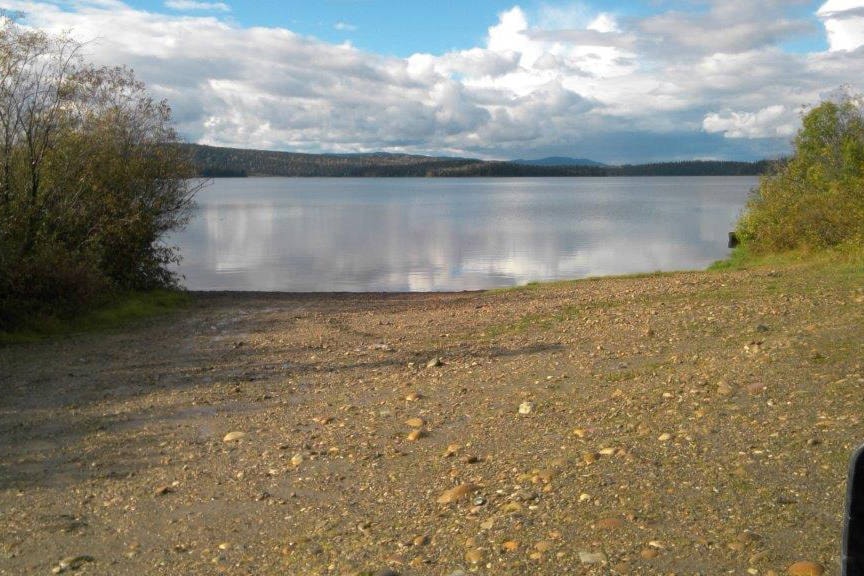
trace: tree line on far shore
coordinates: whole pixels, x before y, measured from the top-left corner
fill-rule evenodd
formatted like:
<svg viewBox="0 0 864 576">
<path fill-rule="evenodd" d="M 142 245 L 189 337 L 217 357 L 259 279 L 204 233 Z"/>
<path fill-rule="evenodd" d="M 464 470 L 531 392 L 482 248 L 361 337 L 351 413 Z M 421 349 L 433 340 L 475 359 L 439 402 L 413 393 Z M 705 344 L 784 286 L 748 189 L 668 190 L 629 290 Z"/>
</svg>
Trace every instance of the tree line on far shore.
<svg viewBox="0 0 864 576">
<path fill-rule="evenodd" d="M 619 176 L 731 176 L 760 175 L 768 172 L 777 162 L 765 160 L 756 162 L 724 161 L 683 161 L 615 166 L 597 165 L 540 165 L 502 161 L 487 161 L 476 159 L 381 153 L 357 154 L 311 154 L 218 147 L 184 143 L 200 177 L 282 176 L 287 177 L 596 177 Z"/>
</svg>

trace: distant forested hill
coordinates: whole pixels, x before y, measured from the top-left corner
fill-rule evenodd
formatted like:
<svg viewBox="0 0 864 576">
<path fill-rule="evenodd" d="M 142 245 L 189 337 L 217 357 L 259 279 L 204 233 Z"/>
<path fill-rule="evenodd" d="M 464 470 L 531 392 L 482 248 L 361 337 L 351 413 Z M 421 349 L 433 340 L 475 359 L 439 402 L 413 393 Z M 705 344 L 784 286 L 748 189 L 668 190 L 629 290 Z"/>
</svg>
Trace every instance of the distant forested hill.
<svg viewBox="0 0 864 576">
<path fill-rule="evenodd" d="M 277 176 L 302 177 L 493 177 L 640 176 L 757 175 L 767 172 L 772 163 L 767 161 L 755 162 L 693 161 L 617 166 L 608 166 L 586 160 L 575 163 L 571 159 L 560 158 L 569 162 L 559 165 L 554 164 L 554 159 L 544 159 L 541 165 L 520 162 L 486 161 L 476 159 L 381 153 L 359 154 L 310 154 L 216 147 L 193 144 L 183 144 L 188 148 L 200 175 L 208 177 Z"/>
</svg>

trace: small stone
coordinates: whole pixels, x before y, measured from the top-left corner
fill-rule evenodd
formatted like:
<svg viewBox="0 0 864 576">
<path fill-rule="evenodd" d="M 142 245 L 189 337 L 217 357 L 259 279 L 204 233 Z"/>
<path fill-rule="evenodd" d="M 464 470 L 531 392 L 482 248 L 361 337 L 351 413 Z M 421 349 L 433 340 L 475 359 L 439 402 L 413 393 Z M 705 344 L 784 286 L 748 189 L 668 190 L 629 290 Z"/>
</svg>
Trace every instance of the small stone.
<svg viewBox="0 0 864 576">
<path fill-rule="evenodd" d="M 822 576 L 824 573 L 824 569 L 820 564 L 810 561 L 798 561 L 789 566 L 787 570 L 789 576 Z"/>
<path fill-rule="evenodd" d="M 658 437 L 658 441 L 662 442 L 666 442 L 672 438 L 672 435 L 668 433 L 663 433 Z"/>
<path fill-rule="evenodd" d="M 657 558 L 660 554 L 658 550 L 649 548 L 645 548 L 640 552 L 640 556 L 644 559 L 648 560 Z"/>
<path fill-rule="evenodd" d="M 426 365 L 426 368 L 433 368 L 443 366 L 443 363 L 444 364 L 440 358 L 436 357 L 428 361 Z"/>
<path fill-rule="evenodd" d="M 411 392 L 405 396 L 405 400 L 411 402 L 413 402 L 418 400 L 422 398 L 422 397 L 419 393 L 415 392 Z"/>
<path fill-rule="evenodd" d="M 174 487 L 170 485 L 164 485 L 166 486 L 161 486 L 157 488 L 154 492 L 155 496 L 160 496 L 175 492 L 176 491 Z"/>
<path fill-rule="evenodd" d="M 592 452 L 587 452 L 582 454 L 582 460 L 587 464 L 591 464 L 595 462 L 599 459 L 599 454 Z"/>
<path fill-rule="evenodd" d="M 424 535 L 421 535 L 416 537 L 412 540 L 412 544 L 415 546 L 424 546 L 428 544 L 430 540 L 428 536 Z"/>
<path fill-rule="evenodd" d="M 246 437 L 246 433 L 241 431 L 233 431 L 226 434 L 223 438 L 223 442 L 233 442 L 238 441 Z"/>
<path fill-rule="evenodd" d="M 734 391 L 730 385 L 726 381 L 722 381 L 717 384 L 717 394 L 721 396 L 728 396 L 732 395 Z"/>
<path fill-rule="evenodd" d="M 518 410 L 519 414 L 523 415 L 527 415 L 532 413 L 535 409 L 535 403 L 528 401 L 522 402 L 519 406 Z"/>
<path fill-rule="evenodd" d="M 482 496 L 478 496 L 472 500 L 474 506 L 482 506 L 486 504 L 486 499 Z"/>
<path fill-rule="evenodd" d="M 538 541 L 534 546 L 535 550 L 539 552 L 544 553 L 548 551 L 552 547 L 552 543 L 546 540 Z"/>
<path fill-rule="evenodd" d="M 747 386 L 746 388 L 749 394 L 754 395 L 758 395 L 765 391 L 766 387 L 764 383 L 754 383 Z"/>
<path fill-rule="evenodd" d="M 445 458 L 451 457 L 459 452 L 461 447 L 457 444 L 449 444 L 446 449 L 444 455 Z"/>
<path fill-rule="evenodd" d="M 446 504 L 453 503 L 465 498 L 478 488 L 474 485 L 469 483 L 465 483 L 445 491 L 441 494 L 437 500 L 438 504 Z"/>
<path fill-rule="evenodd" d="M 95 562 L 95 558 L 89 555 L 79 555 L 77 556 L 72 556 L 66 557 L 60 560 L 57 566 L 52 569 L 52 573 L 57 574 L 62 573 L 68 570 L 77 570 L 86 563 Z"/>
<path fill-rule="evenodd" d="M 418 428 L 413 430 L 407 435 L 406 440 L 413 442 L 418 440 L 424 436 L 424 431 Z"/>
<path fill-rule="evenodd" d="M 601 552 L 594 553 L 581 551 L 579 553 L 580 562 L 584 564 L 598 564 L 603 563 L 607 561 L 606 555 Z"/>
<path fill-rule="evenodd" d="M 472 564 L 480 564 L 483 560 L 483 554 L 481 550 L 474 548 L 466 552 L 464 557 L 466 561 Z"/>
<path fill-rule="evenodd" d="M 624 524 L 622 520 L 617 518 L 603 518 L 605 519 L 598 520 L 595 525 L 596 528 L 602 530 L 610 530 L 608 531 L 616 530 L 622 528 Z"/>
<path fill-rule="evenodd" d="M 510 540 L 504 542 L 501 546 L 502 551 L 507 552 L 513 552 L 519 548 L 519 541 Z"/>
<path fill-rule="evenodd" d="M 300 465 L 304 461 L 304 457 L 302 454 L 298 453 L 292 456 L 291 460 L 291 464 L 296 467 Z"/>
<path fill-rule="evenodd" d="M 405 424 L 413 428 L 420 428 L 424 426 L 426 422 L 421 418 L 417 417 L 413 417 L 406 420 Z"/>
<path fill-rule="evenodd" d="M 577 428 L 573 430 L 573 434 L 577 437 L 581 439 L 586 437 L 588 433 L 585 429 L 579 428 Z"/>
</svg>

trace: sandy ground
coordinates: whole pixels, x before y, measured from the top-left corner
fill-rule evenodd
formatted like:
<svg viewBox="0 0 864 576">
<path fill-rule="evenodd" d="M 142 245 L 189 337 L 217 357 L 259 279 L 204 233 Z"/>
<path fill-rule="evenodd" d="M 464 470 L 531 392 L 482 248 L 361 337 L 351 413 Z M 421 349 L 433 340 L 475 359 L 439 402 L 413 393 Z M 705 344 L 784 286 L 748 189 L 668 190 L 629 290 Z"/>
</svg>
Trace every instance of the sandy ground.
<svg viewBox="0 0 864 576">
<path fill-rule="evenodd" d="M 729 273 L 691 273 L 583 281 L 484 293 L 369 295 L 198 294 L 186 311 L 107 333 L 89 333 L 0 348 L 0 574 L 400 574 L 404 575 L 519 574 L 838 574 L 847 459 L 864 437 L 864 272 L 852 269 L 838 272 L 811 266 Z"/>
</svg>

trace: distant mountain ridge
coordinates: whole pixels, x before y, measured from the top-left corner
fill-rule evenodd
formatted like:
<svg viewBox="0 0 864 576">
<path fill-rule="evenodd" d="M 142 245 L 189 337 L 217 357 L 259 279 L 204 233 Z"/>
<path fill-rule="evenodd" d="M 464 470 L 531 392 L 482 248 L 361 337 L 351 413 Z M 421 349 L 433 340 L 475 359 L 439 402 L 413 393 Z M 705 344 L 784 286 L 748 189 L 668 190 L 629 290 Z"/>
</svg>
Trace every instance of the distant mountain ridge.
<svg viewBox="0 0 864 576">
<path fill-rule="evenodd" d="M 550 157 L 537 160 L 489 161 L 469 158 L 428 156 L 381 152 L 342 154 L 313 154 L 217 147 L 194 144 L 181 144 L 189 153 L 199 175 L 205 177 L 283 176 L 292 177 L 511 177 L 646 176 L 756 175 L 768 172 L 773 162 L 690 161 L 618 166 L 608 166 L 591 160 L 560 157 Z"/>
<path fill-rule="evenodd" d="M 590 166 L 599 167 L 606 166 L 605 164 L 588 159 L 554 156 L 531 160 L 519 159 L 510 161 L 510 163 L 534 166 Z"/>
</svg>

